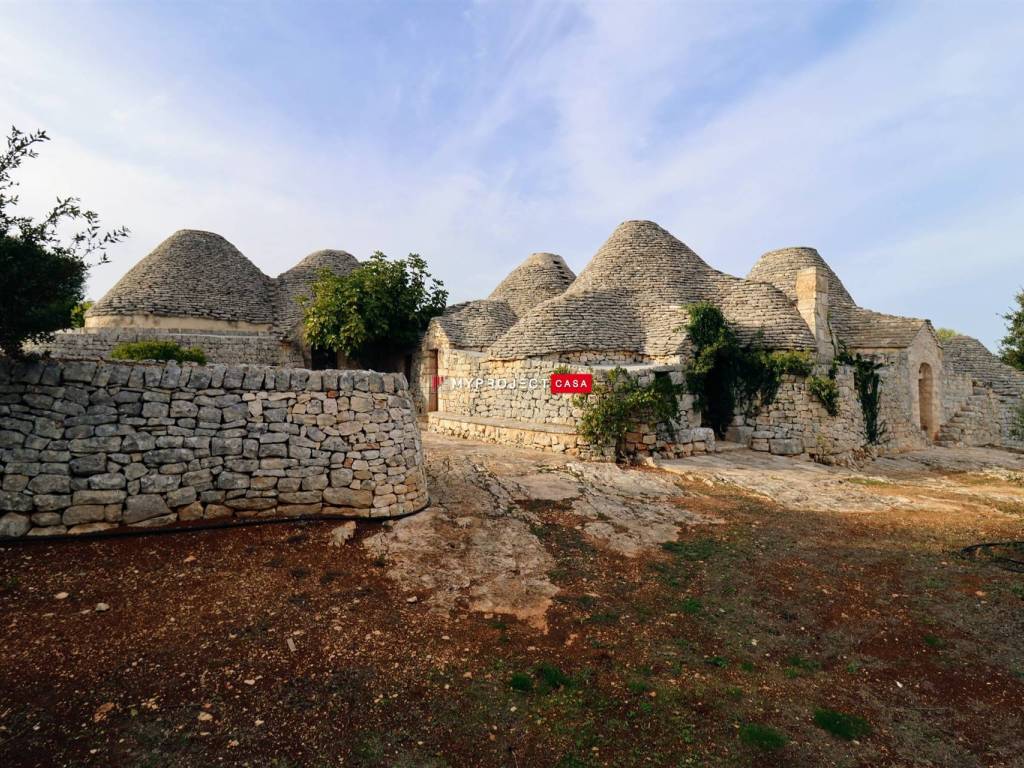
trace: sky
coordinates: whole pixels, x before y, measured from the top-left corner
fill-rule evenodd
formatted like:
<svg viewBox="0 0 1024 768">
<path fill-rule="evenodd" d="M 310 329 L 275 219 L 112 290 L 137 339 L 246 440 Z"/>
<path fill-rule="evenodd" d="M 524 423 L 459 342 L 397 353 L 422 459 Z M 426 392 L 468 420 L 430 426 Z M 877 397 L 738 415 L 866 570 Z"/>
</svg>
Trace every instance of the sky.
<svg viewBox="0 0 1024 768">
<path fill-rule="evenodd" d="M 47 131 L 52 140 L 19 171 L 23 210 L 41 215 L 57 195 L 76 195 L 109 226 L 128 225 L 133 234 L 91 272 L 88 295 L 97 298 L 175 229 L 194 228 L 221 233 L 269 275 L 278 275 L 317 248 L 343 248 L 362 260 L 378 249 L 394 257 L 420 252 L 457 302 L 485 296 L 532 251 L 559 252 L 577 273 L 622 220 L 654 219 L 717 268 L 743 277 L 763 251 L 800 244 L 818 248 L 862 307 L 929 319 L 997 346 L 1014 295 L 1024 282 L 1024 3 L 1020 2 L 582 2 L 61 2 L 0 0 L 0 124 Z"/>
</svg>

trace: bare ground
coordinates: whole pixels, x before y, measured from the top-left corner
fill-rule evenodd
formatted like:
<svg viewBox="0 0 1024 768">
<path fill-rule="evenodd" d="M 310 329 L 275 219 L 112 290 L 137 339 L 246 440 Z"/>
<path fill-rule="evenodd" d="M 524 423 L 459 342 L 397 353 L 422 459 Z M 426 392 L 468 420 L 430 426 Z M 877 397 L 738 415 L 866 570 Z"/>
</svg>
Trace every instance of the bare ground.
<svg viewBox="0 0 1024 768">
<path fill-rule="evenodd" d="M 332 545 L 333 522 L 295 523 L 113 540 L 35 543 L 0 548 L 0 766 L 252 766 L 1019 766 L 1024 765 L 1024 575 L 958 552 L 971 543 L 1024 539 L 1024 456 L 997 451 L 940 449 L 877 461 L 858 472 L 739 452 L 669 463 L 662 468 L 625 469 L 427 435 L 434 507 L 388 526 L 362 524 L 348 543 Z M 815 723 L 817 710 L 858 717 L 865 727 L 848 741 Z"/>
</svg>

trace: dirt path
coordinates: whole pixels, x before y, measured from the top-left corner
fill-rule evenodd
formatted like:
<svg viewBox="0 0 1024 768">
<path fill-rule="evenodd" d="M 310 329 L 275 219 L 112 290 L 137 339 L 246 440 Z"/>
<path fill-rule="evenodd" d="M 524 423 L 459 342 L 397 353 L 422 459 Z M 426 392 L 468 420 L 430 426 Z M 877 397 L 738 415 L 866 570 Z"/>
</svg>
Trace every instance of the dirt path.
<svg viewBox="0 0 1024 768">
<path fill-rule="evenodd" d="M 961 547 L 983 540 L 1024 539 L 1024 459 L 997 451 L 931 451 L 878 461 L 860 472 L 747 454 L 705 457 L 659 470 L 623 468 L 426 436 L 434 505 L 427 512 L 385 526 L 360 524 L 353 540 L 335 547 L 330 523 L 294 523 L 201 533 L 64 543 L 42 542 L 0 549 L 0 764 L 14 766 L 601 766 L 1020 766 L 1024 751 L 1019 719 L 1024 694 L 1024 575 L 958 556 Z M 871 729 L 851 742 L 834 734 L 859 724 Z"/>
</svg>

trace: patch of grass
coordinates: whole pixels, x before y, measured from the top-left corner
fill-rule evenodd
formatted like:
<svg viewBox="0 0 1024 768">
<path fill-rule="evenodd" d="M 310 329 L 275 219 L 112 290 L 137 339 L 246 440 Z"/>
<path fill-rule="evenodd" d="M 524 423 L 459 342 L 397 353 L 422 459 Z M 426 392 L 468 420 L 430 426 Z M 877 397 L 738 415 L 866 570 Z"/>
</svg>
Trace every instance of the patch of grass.
<svg viewBox="0 0 1024 768">
<path fill-rule="evenodd" d="M 569 675 L 556 666 L 548 662 L 541 662 L 535 669 L 535 675 L 539 682 L 542 690 L 549 691 L 572 687 L 573 681 Z"/>
<path fill-rule="evenodd" d="M 792 655 L 786 659 L 787 668 L 786 669 L 786 676 L 792 678 L 799 677 L 805 674 L 812 674 L 820 670 L 820 666 L 816 661 L 805 659 L 797 655 Z"/>
<path fill-rule="evenodd" d="M 352 756 L 356 761 L 356 765 L 380 765 L 384 759 L 386 749 L 384 741 L 380 735 L 372 733 L 357 736 L 352 749 Z"/>
<path fill-rule="evenodd" d="M 682 600 L 679 605 L 679 611 L 688 615 L 696 615 L 702 612 L 703 607 L 700 601 L 695 598 L 689 597 Z"/>
<path fill-rule="evenodd" d="M 718 656 L 714 656 L 705 660 L 706 665 L 713 666 L 719 668 L 726 668 L 729 664 L 728 659 Z"/>
<path fill-rule="evenodd" d="M 815 710 L 813 719 L 816 725 L 836 737 L 849 741 L 860 739 L 870 734 L 872 729 L 869 723 L 861 717 L 847 714 L 827 709 L 820 708 Z"/>
<path fill-rule="evenodd" d="M 749 723 L 741 726 L 739 733 L 741 741 L 749 746 L 766 751 L 773 751 L 783 748 L 788 742 L 788 737 L 781 732 L 765 725 L 754 723 Z"/>
<path fill-rule="evenodd" d="M 603 625 L 610 625 L 617 624 L 621 618 L 621 614 L 613 611 L 609 611 L 590 615 L 590 616 L 585 619 L 585 623 Z"/>
<path fill-rule="evenodd" d="M 534 687 L 534 682 L 532 677 L 528 673 L 520 672 L 513 674 L 510 680 L 510 687 L 514 690 L 525 693 L 533 692 Z"/>
<path fill-rule="evenodd" d="M 923 637 L 924 643 L 930 647 L 936 649 L 942 649 L 946 647 L 946 642 L 942 639 L 934 635 L 928 634 Z"/>
<path fill-rule="evenodd" d="M 685 541 L 665 542 L 661 545 L 663 550 L 670 553 L 683 560 L 692 561 L 706 561 L 715 554 L 719 546 L 716 541 L 709 539 L 699 539 L 694 541 Z"/>
<path fill-rule="evenodd" d="M 649 681 L 642 678 L 632 678 L 627 682 L 626 687 L 629 692 L 633 694 L 640 695 L 646 694 L 656 689 Z"/>
</svg>

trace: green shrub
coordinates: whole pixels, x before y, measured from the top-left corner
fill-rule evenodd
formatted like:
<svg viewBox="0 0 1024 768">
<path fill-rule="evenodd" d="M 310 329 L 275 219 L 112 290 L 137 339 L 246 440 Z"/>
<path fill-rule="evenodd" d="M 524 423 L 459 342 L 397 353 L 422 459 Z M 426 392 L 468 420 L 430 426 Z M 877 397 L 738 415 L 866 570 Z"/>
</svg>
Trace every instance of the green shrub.
<svg viewBox="0 0 1024 768">
<path fill-rule="evenodd" d="M 572 687 L 573 682 L 571 677 L 556 666 L 547 662 L 542 662 L 535 668 L 535 675 L 540 683 L 542 691 L 546 692 L 559 689 Z"/>
<path fill-rule="evenodd" d="M 741 727 L 739 733 L 740 739 L 746 744 L 764 750 L 778 750 L 785 746 L 789 738 L 784 734 L 768 726 L 749 722 Z"/>
<path fill-rule="evenodd" d="M 695 405 L 708 425 L 721 437 L 732 422 L 738 406 L 749 414 L 755 412 L 757 408 L 772 402 L 778 389 L 782 368 L 799 365 L 793 353 L 783 353 L 776 358 L 756 344 L 742 345 L 720 310 L 710 302 L 700 302 L 687 307 L 688 318 L 683 327 L 693 348 L 694 359 L 686 370 L 686 386 L 695 399 Z"/>
<path fill-rule="evenodd" d="M 960 334 L 955 330 L 947 328 L 939 328 L 935 331 L 937 339 L 941 342 L 948 342 Z"/>
<path fill-rule="evenodd" d="M 522 672 L 518 672 L 513 674 L 510 680 L 510 687 L 514 690 L 521 692 L 527 693 L 532 691 L 534 687 L 533 679 L 529 674 Z"/>
<path fill-rule="evenodd" d="M 118 360 L 175 360 L 179 362 L 195 362 L 202 365 L 206 363 L 205 353 L 199 347 L 184 348 L 175 342 L 150 340 L 148 341 L 128 342 L 117 345 L 111 352 L 111 358 Z"/>
<path fill-rule="evenodd" d="M 769 354 L 769 362 L 778 374 L 787 374 L 802 377 L 810 375 L 813 369 L 814 361 L 813 356 L 807 352 L 785 351 L 776 351 Z"/>
<path fill-rule="evenodd" d="M 672 384 L 668 377 L 657 377 L 648 385 L 640 385 L 637 379 L 622 368 L 618 367 L 608 373 L 603 382 L 596 384 L 594 392 L 576 397 L 575 404 L 583 410 L 578 427 L 579 434 L 593 446 L 613 446 L 617 457 L 624 453 L 625 434 L 636 425 L 642 423 L 657 425 L 674 423 L 679 414 L 677 396 L 682 390 L 681 386 Z"/>
<path fill-rule="evenodd" d="M 836 417 L 839 412 L 839 389 L 835 379 L 813 375 L 807 377 L 806 381 L 808 389 L 821 403 L 830 416 Z"/>
<path fill-rule="evenodd" d="M 859 739 L 870 734 L 872 729 L 869 723 L 864 719 L 854 715 L 850 715 L 827 709 L 816 709 L 813 719 L 816 725 L 831 734 L 848 741 Z"/>
<path fill-rule="evenodd" d="M 349 274 L 339 276 L 327 269 L 322 270 L 312 288 L 312 298 L 303 301 L 305 340 L 311 347 L 338 352 L 366 367 L 385 369 L 395 353 L 414 349 L 431 318 L 444 313 L 448 295 L 441 282 L 433 278 L 428 271 L 426 261 L 417 254 L 410 254 L 404 259 L 390 260 L 379 250 Z"/>
</svg>

